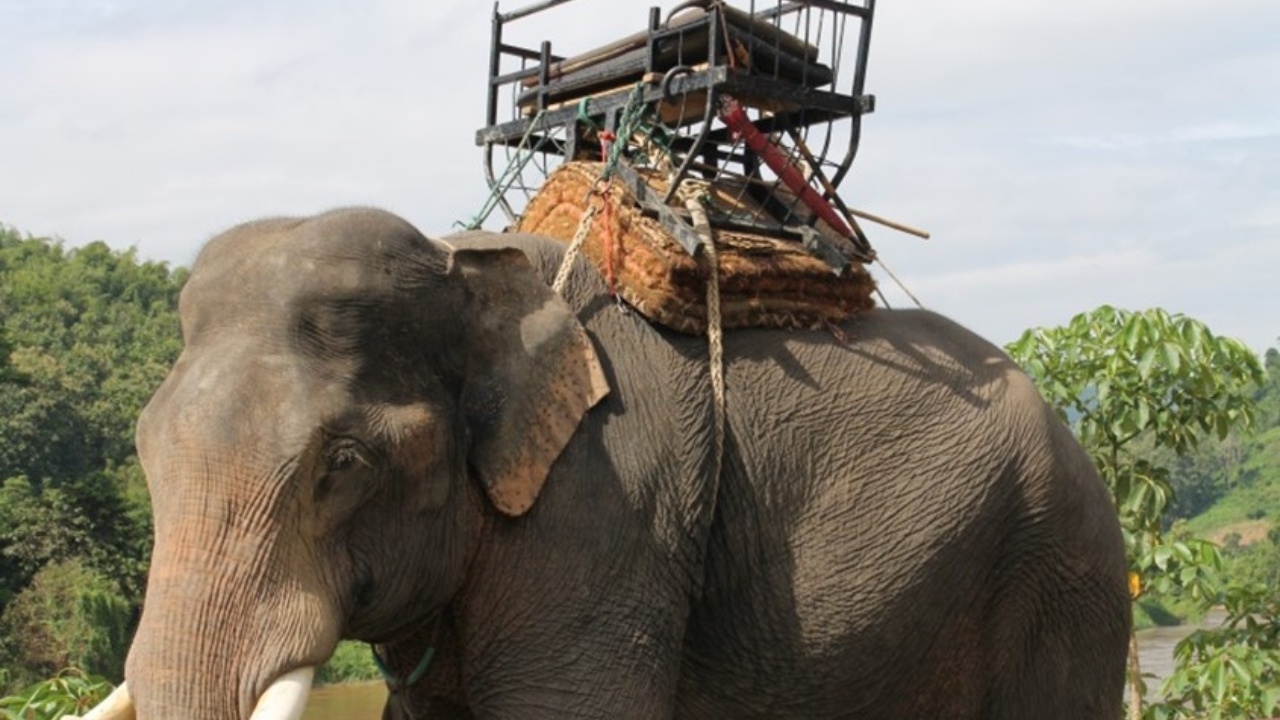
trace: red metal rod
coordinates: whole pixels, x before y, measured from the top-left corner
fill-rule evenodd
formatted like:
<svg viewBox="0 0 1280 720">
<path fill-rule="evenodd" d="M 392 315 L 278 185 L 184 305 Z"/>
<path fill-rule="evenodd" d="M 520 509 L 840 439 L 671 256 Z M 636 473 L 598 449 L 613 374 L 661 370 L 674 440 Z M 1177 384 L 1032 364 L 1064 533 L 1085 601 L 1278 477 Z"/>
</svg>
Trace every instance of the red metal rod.
<svg viewBox="0 0 1280 720">
<path fill-rule="evenodd" d="M 801 174 L 787 159 L 780 149 L 757 129 L 735 99 L 726 97 L 723 102 L 720 115 L 721 120 L 754 152 L 776 173 L 781 181 L 799 197 L 801 201 L 837 232 L 846 238 L 853 239 L 853 232 L 830 204 L 805 180 Z"/>
</svg>

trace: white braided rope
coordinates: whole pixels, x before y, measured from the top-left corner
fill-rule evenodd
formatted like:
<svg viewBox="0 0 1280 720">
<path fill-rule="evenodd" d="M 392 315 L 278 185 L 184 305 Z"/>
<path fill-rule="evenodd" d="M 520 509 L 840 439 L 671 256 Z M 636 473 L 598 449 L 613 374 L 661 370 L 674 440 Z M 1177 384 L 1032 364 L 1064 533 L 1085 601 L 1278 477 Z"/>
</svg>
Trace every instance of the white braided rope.
<svg viewBox="0 0 1280 720">
<path fill-rule="evenodd" d="M 709 371 L 713 396 L 714 469 L 713 482 L 718 482 L 723 460 L 726 429 L 726 401 L 723 354 L 723 336 L 718 267 L 718 253 L 715 245 L 713 232 L 701 200 L 708 193 L 709 185 L 704 181 L 684 180 L 676 192 L 690 213 L 694 227 L 704 241 L 702 247 L 708 266 L 708 276 L 706 292 L 707 332 L 709 347 Z"/>
<path fill-rule="evenodd" d="M 601 206 L 592 202 L 585 212 L 557 271 L 552 287 L 557 294 L 562 294 L 571 273 L 572 268 L 581 252 L 582 247 L 590 232 L 594 216 Z"/>
</svg>

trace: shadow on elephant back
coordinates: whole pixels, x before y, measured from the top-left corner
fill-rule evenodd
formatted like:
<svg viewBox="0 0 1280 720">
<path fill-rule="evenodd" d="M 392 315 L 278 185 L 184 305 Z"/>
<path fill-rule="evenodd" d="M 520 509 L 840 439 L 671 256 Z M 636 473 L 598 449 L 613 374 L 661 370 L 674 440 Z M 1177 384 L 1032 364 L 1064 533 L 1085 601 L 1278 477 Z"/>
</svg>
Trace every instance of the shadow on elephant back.
<svg viewBox="0 0 1280 720">
<path fill-rule="evenodd" d="M 385 718 L 1114 718 L 1119 714 L 1130 616 L 1122 542 L 1114 511 L 1089 459 L 1002 351 L 936 314 L 871 309 L 843 325 L 846 343 L 823 331 L 739 330 L 725 335 L 727 438 L 717 474 L 706 340 L 660 330 L 618 307 L 590 267 L 577 267 L 562 297 L 548 288 L 563 246 L 537 237 L 476 233 L 433 242 L 391 213 L 349 208 L 307 218 L 262 220 L 233 228 L 204 247 L 181 297 L 184 351 L 138 422 L 138 450 L 147 474 L 155 517 L 155 545 L 142 621 L 129 655 L 125 684 L 93 717 L 206 720 L 299 717 L 311 675 L 343 637 L 376 643 L 392 687 Z"/>
</svg>

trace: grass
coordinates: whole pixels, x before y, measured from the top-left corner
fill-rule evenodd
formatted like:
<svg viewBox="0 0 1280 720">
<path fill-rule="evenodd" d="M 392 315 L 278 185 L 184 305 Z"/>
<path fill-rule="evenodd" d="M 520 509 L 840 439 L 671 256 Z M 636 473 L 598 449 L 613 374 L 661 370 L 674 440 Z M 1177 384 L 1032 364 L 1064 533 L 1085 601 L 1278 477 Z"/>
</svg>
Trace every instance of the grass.
<svg viewBox="0 0 1280 720">
<path fill-rule="evenodd" d="M 1202 537 L 1223 537 L 1230 532 L 1238 532 L 1247 539 L 1251 526 L 1261 520 L 1266 525 L 1280 523 L 1280 426 L 1269 430 L 1257 437 L 1242 471 L 1239 486 L 1221 498 L 1200 515 L 1188 521 L 1186 529 Z"/>
</svg>

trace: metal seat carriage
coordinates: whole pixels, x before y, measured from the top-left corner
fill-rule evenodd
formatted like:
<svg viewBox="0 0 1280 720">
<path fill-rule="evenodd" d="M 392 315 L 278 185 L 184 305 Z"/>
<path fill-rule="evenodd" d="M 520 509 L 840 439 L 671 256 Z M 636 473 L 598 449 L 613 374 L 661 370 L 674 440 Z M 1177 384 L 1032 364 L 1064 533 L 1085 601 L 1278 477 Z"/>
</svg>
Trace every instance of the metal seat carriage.
<svg viewBox="0 0 1280 720">
<path fill-rule="evenodd" d="M 691 255 L 706 240 L 677 199 L 677 188 L 692 178 L 714 186 L 720 201 L 707 203 L 707 219 L 716 230 L 739 230 L 800 243 L 838 269 L 874 258 L 870 244 L 837 191 L 857 157 L 862 117 L 875 109 L 874 97 L 863 92 L 875 0 L 807 0 L 800 2 L 744 2 L 741 7 L 718 0 L 693 0 L 668 9 L 649 8 L 642 30 L 609 43 L 565 56 L 549 38 L 530 48 L 507 41 L 520 21 L 566 10 L 573 0 L 550 0 L 504 13 L 494 5 L 485 127 L 475 137 L 484 150 L 484 169 L 491 200 L 472 223 L 476 227 L 496 208 L 514 225 L 551 172 L 565 161 L 595 159 L 629 191 L 645 215 L 653 218 Z M 580 0 L 572 10 L 585 10 L 592 0 Z"/>
</svg>

